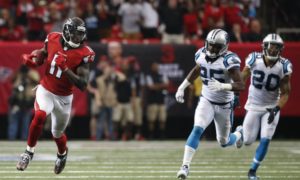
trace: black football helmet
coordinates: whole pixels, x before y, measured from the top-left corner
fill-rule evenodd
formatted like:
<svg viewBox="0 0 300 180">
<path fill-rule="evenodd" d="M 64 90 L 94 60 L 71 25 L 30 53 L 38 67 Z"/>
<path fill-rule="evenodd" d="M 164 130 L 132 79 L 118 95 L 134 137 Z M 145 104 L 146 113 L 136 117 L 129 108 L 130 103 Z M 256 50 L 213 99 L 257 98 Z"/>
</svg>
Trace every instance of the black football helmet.
<svg viewBox="0 0 300 180">
<path fill-rule="evenodd" d="M 63 26 L 63 31 L 62 36 L 64 40 L 69 46 L 73 48 L 77 48 L 83 43 L 86 38 L 86 33 L 87 35 L 85 24 L 83 20 L 77 17 L 72 17 L 74 18 L 68 18 L 65 22 Z"/>
</svg>

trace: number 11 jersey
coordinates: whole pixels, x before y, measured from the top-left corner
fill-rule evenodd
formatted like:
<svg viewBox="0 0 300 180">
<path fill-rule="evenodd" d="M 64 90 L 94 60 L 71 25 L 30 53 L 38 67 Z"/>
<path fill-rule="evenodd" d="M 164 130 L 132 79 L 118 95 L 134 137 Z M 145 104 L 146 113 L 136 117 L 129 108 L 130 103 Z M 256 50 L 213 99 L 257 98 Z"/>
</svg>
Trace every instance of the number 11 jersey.
<svg viewBox="0 0 300 180">
<path fill-rule="evenodd" d="M 289 60 L 282 57 L 279 58 L 273 66 L 266 66 L 264 59 L 262 54 L 257 52 L 253 52 L 246 58 L 246 62 L 245 66 L 251 69 L 251 78 L 248 95 L 248 99 L 244 109 L 249 110 L 264 111 L 268 108 L 273 108 L 276 104 L 280 96 L 280 81 L 286 76 L 292 74 L 292 65 Z"/>
<path fill-rule="evenodd" d="M 56 59 L 58 55 L 58 51 L 66 54 L 66 66 L 76 74 L 76 71 L 79 66 L 86 63 L 92 63 L 94 59 L 95 54 L 93 50 L 89 46 L 83 45 L 77 48 L 71 49 L 64 49 L 62 42 L 62 34 L 57 32 L 53 32 L 48 35 L 45 41 L 46 51 L 47 49 L 48 55 L 45 64 L 46 64 L 46 68 L 44 76 L 41 81 L 42 86 L 51 92 L 56 95 L 66 96 L 72 94 L 72 90 L 74 86 L 72 82 L 68 78 L 56 64 Z"/>
</svg>

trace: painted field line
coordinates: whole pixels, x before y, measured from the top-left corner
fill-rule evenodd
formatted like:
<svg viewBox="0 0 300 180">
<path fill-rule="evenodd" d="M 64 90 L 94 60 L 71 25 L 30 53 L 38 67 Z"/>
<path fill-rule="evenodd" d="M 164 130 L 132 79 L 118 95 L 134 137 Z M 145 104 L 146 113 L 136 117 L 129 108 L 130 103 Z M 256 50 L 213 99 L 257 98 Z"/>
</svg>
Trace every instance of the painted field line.
<svg viewBox="0 0 300 180">
<path fill-rule="evenodd" d="M 113 171 L 103 170 L 65 170 L 64 173 L 75 173 L 73 174 L 82 173 L 82 174 L 89 173 L 94 173 L 113 174 L 117 174 L 136 173 L 149 173 L 153 174 L 158 173 L 173 173 L 177 172 L 177 168 L 176 170 L 147 170 L 143 171 L 139 170 L 117 170 Z M 238 170 L 240 171 L 234 170 L 192 170 L 191 173 L 242 173 L 246 172 L 244 171 Z M 300 171 L 296 170 L 289 171 L 271 170 L 264 170 L 264 173 L 276 173 L 274 174 L 283 173 L 287 173 L 300 174 Z M 29 171 L 25 171 L 24 174 L 38 174 L 49 173 L 49 171 L 48 170 L 38 171 L 33 171 L 27 170 Z M 17 170 L 13 171 L 5 171 L 1 170 L 0 173 L 1 174 L 14 174 L 18 172 Z"/>
<path fill-rule="evenodd" d="M 99 162 L 93 162 L 95 161 L 90 162 L 86 161 L 87 162 L 76 162 L 76 164 L 72 164 L 73 165 L 78 165 L 76 166 L 85 165 L 131 165 L 176 165 L 180 165 L 181 163 L 181 161 L 176 162 L 172 161 L 166 162 L 161 162 L 155 161 L 151 162 L 147 161 L 148 162 L 126 161 L 118 161 L 120 162 L 112 161 L 108 161 L 102 162 L 104 161 L 99 160 Z M 194 161 L 193 166 L 198 165 L 207 165 L 211 166 L 215 165 L 222 166 L 227 165 L 232 165 L 232 163 L 230 162 L 221 162 L 223 163 L 217 162 L 195 162 Z M 300 165 L 300 162 L 275 162 L 270 162 L 270 159 L 268 163 L 267 161 L 265 164 L 265 166 L 277 165 L 286 165 L 290 166 L 295 165 Z M 36 162 L 32 162 L 32 164 L 50 164 L 48 163 L 53 161 L 34 161 Z M 237 166 L 244 165 L 249 165 L 250 162 L 235 162 L 236 167 Z M 8 165 L 13 163 L 11 162 L 7 162 L 9 161 L 3 162 L 0 161 L 0 166 L 3 165 Z M 73 163 L 75 163 L 74 161 L 70 161 L 70 164 Z"/>
<path fill-rule="evenodd" d="M 91 176 L 63 176 L 59 175 L 61 176 L 3 176 L 0 178 L 7 179 L 53 179 L 88 179 L 92 178 L 109 179 L 163 179 L 174 178 L 177 176 L 122 176 Z M 235 179 L 245 179 L 245 176 L 227 176 L 221 175 L 223 176 L 189 176 L 189 179 Z M 300 177 L 300 176 L 263 176 L 264 179 L 299 179 Z"/>
<path fill-rule="evenodd" d="M 126 169 L 160 169 L 158 170 L 165 169 L 165 170 L 172 169 L 179 169 L 180 166 L 176 165 L 177 166 L 130 166 L 126 167 L 122 166 L 84 166 L 84 169 L 88 169 L 95 170 L 95 169 L 99 170 L 104 169 L 121 169 L 119 168 Z M 286 166 L 278 167 L 280 166 L 276 167 L 272 167 L 272 170 L 277 170 L 275 169 L 282 170 L 290 170 L 297 169 L 297 171 L 300 167 L 296 166 Z M 218 165 L 218 169 L 225 170 L 229 169 L 230 170 L 234 168 L 235 169 L 248 169 L 248 166 L 229 166 L 219 167 Z M 43 164 L 43 166 L 31 165 L 30 166 L 31 169 L 45 169 L 46 165 L 47 166 L 50 168 L 52 168 L 52 163 L 51 165 L 47 164 Z M 73 170 L 82 169 L 82 166 L 74 165 L 67 165 L 67 167 L 69 170 Z M 214 166 L 207 166 L 197 167 L 193 166 L 194 168 L 201 169 L 211 169 L 215 170 L 217 168 Z M 14 170 L 16 169 L 15 165 L 11 166 L 9 166 L 5 165 L 4 167 L 0 166 L 0 169 Z M 268 166 L 264 166 L 259 169 L 267 169 Z"/>
</svg>

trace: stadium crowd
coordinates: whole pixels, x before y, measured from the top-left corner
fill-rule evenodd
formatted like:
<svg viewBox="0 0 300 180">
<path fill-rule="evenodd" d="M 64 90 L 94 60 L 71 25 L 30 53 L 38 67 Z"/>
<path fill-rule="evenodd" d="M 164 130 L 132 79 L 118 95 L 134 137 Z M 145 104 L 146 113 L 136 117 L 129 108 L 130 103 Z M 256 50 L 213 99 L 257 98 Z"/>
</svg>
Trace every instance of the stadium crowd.
<svg viewBox="0 0 300 180">
<path fill-rule="evenodd" d="M 166 77 L 160 77 L 157 73 L 157 64 L 154 62 L 151 68 L 152 72 L 147 74 L 141 71 L 138 60 L 134 57 L 123 57 L 121 44 L 124 40 L 141 42 L 146 41 L 169 43 L 185 43 L 205 39 L 209 31 L 216 28 L 226 29 L 230 36 L 230 41 L 235 42 L 260 41 L 263 35 L 260 22 L 256 17 L 257 1 L 242 0 L 125 0 L 20 0 L 16 1 L 0 1 L 0 41 L 44 41 L 48 33 L 56 31 L 60 32 L 64 22 L 67 18 L 77 16 L 82 18 L 86 23 L 88 41 L 103 42 L 109 42 L 107 56 L 101 56 L 91 74 L 88 89 L 91 99 L 91 107 L 90 136 L 92 140 L 107 139 L 115 140 L 119 139 L 126 140 L 130 139 L 143 140 L 143 117 L 147 118 L 147 138 L 164 138 L 167 116 L 167 112 L 164 102 L 168 81 Z M 13 109 L 16 105 L 15 101 L 11 101 L 11 109 L 8 115 L 13 119 L 19 113 L 26 112 L 33 107 L 25 105 L 17 111 Z M 9 120 L 9 129 L 17 129 L 19 125 L 16 121 Z M 23 128 L 21 138 L 25 139 L 28 132 L 27 128 Z M 16 139 L 18 135 L 9 133 L 9 139 Z M 15 81 L 15 90 L 19 87 L 23 82 Z M 30 122 L 23 121 L 23 126 L 28 127 Z M 32 101 L 32 97 L 20 96 L 26 99 Z M 12 99 L 18 96 L 15 92 L 11 98 Z M 146 99 L 145 93 L 150 93 L 146 96 L 151 98 Z M 155 129 L 157 119 L 158 129 Z M 33 79 L 28 76 L 28 81 Z M 19 101 L 25 102 L 21 98 Z"/>
<path fill-rule="evenodd" d="M 43 41 L 49 32 L 60 31 L 65 19 L 76 16 L 81 18 L 85 21 L 88 33 L 88 41 L 103 42 L 110 40 L 130 40 L 141 41 L 147 39 L 147 41 L 170 43 L 182 43 L 205 38 L 210 29 L 219 28 L 225 29 L 230 35 L 231 42 L 249 42 L 262 40 L 261 24 L 255 15 L 260 4 L 260 0 L 157 0 L 11 0 L 0 2 L 0 40 L 5 41 Z"/>
</svg>

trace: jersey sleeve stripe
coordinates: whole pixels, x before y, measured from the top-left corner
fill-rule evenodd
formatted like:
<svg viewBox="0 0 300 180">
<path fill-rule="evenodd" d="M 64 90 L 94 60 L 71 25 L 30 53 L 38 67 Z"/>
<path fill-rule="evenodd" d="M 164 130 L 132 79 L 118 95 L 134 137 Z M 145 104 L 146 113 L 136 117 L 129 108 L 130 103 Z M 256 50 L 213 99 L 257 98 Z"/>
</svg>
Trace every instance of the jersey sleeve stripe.
<svg viewBox="0 0 300 180">
<path fill-rule="evenodd" d="M 195 61 L 197 61 L 198 57 L 199 59 L 200 53 L 199 52 L 195 54 Z"/>
<path fill-rule="evenodd" d="M 255 57 L 255 53 L 252 53 L 251 58 L 251 59 L 248 64 L 251 66 L 253 65 L 256 59 Z"/>
<path fill-rule="evenodd" d="M 229 68 L 230 69 L 240 69 L 240 66 L 238 65 L 234 65 Z"/>
<path fill-rule="evenodd" d="M 232 53 L 232 54 L 227 55 L 224 57 L 224 61 L 223 62 L 225 67 L 227 68 L 229 65 L 229 63 L 227 62 L 229 58 L 234 56 L 236 55 Z"/>
<path fill-rule="evenodd" d="M 283 67 L 283 71 L 285 75 L 288 71 L 288 67 L 287 69 L 289 62 L 287 61 L 285 63 L 284 61 Z"/>
</svg>

